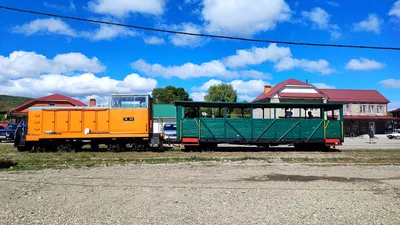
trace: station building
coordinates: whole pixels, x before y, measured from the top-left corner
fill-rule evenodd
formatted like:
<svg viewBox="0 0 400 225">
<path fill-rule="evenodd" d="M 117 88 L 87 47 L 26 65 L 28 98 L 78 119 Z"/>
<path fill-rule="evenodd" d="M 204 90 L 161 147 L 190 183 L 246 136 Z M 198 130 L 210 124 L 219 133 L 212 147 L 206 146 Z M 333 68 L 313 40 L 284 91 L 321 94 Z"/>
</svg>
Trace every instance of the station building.
<svg viewBox="0 0 400 225">
<path fill-rule="evenodd" d="M 387 128 L 390 123 L 397 123 L 400 119 L 392 116 L 388 116 L 388 106 L 389 100 L 385 98 L 382 94 L 375 90 L 360 90 L 338 89 L 319 89 L 311 84 L 294 79 L 288 79 L 272 87 L 267 85 L 264 88 L 264 92 L 259 95 L 253 102 L 307 102 L 345 102 L 349 104 L 344 105 L 344 131 L 346 136 L 356 136 L 366 134 L 370 126 L 373 126 L 375 133 L 382 134 L 386 132 Z M 309 111 L 316 119 L 321 117 L 319 109 L 281 109 L 277 111 L 277 118 L 284 118 L 288 113 L 293 117 L 306 117 Z M 253 112 L 253 118 L 274 118 L 273 109 L 255 109 Z M 332 112 L 328 112 L 323 115 L 325 119 L 330 118 L 338 118 L 339 114 L 338 110 Z"/>
</svg>

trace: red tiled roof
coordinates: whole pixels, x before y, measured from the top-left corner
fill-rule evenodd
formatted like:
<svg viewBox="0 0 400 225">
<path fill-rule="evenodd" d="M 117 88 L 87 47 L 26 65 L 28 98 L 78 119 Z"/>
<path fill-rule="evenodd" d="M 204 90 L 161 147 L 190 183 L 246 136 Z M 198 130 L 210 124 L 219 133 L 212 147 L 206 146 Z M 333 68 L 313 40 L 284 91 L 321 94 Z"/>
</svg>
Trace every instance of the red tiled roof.
<svg viewBox="0 0 400 225">
<path fill-rule="evenodd" d="M 397 109 L 389 111 L 389 113 L 400 112 L 400 108 L 397 108 Z"/>
<path fill-rule="evenodd" d="M 76 106 L 85 106 L 87 105 L 77 100 L 58 94 L 54 94 L 52 95 L 46 96 L 36 99 L 29 101 L 26 103 L 19 106 L 12 110 L 12 113 L 15 114 L 20 114 L 17 112 L 22 110 L 21 109 L 27 108 L 27 107 L 32 105 L 36 102 L 60 102 L 60 101 L 64 102 L 68 102 Z"/>
<path fill-rule="evenodd" d="M 270 98 L 280 90 L 286 86 L 289 85 L 296 85 L 309 86 L 313 86 L 313 85 L 306 83 L 292 78 L 285 81 L 279 83 L 273 87 L 272 88 L 269 92 L 265 94 L 263 93 L 251 102 L 255 102 L 263 100 L 266 98 Z"/>
<path fill-rule="evenodd" d="M 279 93 L 278 95 L 281 97 L 292 97 L 297 98 L 295 97 L 304 98 L 323 98 L 324 96 L 322 94 L 318 93 Z"/>
<path fill-rule="evenodd" d="M 389 100 L 387 99 L 377 91 L 375 90 L 357 90 L 335 89 L 318 89 L 323 93 L 328 96 L 328 102 L 347 102 L 351 103 L 355 102 L 360 103 L 368 103 L 366 102 L 375 103 L 389 103 Z"/>
<path fill-rule="evenodd" d="M 76 106 L 85 106 L 87 105 L 79 101 L 63 95 L 58 94 L 54 94 L 52 95 L 51 95 L 43 97 L 36 99 L 38 101 L 66 101 Z"/>
</svg>

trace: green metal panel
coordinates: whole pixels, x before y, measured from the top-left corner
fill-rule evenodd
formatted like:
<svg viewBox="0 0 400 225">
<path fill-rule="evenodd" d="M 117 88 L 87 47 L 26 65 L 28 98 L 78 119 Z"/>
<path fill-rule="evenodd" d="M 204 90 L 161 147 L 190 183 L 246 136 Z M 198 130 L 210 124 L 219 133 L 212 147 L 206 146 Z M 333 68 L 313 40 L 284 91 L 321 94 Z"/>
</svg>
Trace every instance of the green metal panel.
<svg viewBox="0 0 400 225">
<path fill-rule="evenodd" d="M 284 136 L 286 134 L 285 138 L 299 138 L 300 134 L 299 126 L 298 121 L 299 123 L 299 119 L 278 119 L 275 125 L 275 138 L 279 139 L 280 138 Z M 287 135 L 286 133 L 292 128 L 293 128 Z"/>
<path fill-rule="evenodd" d="M 242 138 L 246 139 L 251 138 L 252 121 L 253 120 L 248 118 L 242 119 L 237 119 L 227 118 L 226 121 L 226 138 L 240 139 Z"/>
<path fill-rule="evenodd" d="M 200 123 L 200 128 L 201 138 L 225 138 L 225 129 L 224 131 L 225 119 L 223 118 L 201 118 Z"/>
<path fill-rule="evenodd" d="M 324 120 L 320 119 L 309 119 L 305 120 L 301 120 L 301 138 L 311 139 L 312 138 L 317 138 L 322 139 L 324 136 L 323 131 L 324 133 Z"/>
<path fill-rule="evenodd" d="M 198 125 L 199 123 L 199 119 L 193 118 L 186 118 L 182 119 L 182 137 L 198 137 L 199 135 L 199 129 Z"/>
<path fill-rule="evenodd" d="M 325 129 L 326 134 L 326 138 L 341 138 L 341 121 L 339 120 L 327 120 L 326 123 L 326 131 Z"/>
<path fill-rule="evenodd" d="M 274 124 L 274 119 L 252 119 L 254 120 L 253 127 L 253 138 L 258 139 L 271 138 L 275 138 L 275 128 L 274 126 L 277 120 L 276 120 Z"/>
<path fill-rule="evenodd" d="M 153 107 L 153 117 L 164 117 L 175 118 L 177 115 L 177 111 L 176 107 L 172 104 L 154 104 Z M 182 107 L 180 107 L 181 109 L 182 111 Z"/>
<path fill-rule="evenodd" d="M 177 134 L 177 139 L 180 140 L 181 138 L 181 134 L 182 126 L 181 128 L 182 116 L 183 116 L 182 113 L 183 110 L 181 109 L 184 107 L 180 106 L 178 106 L 175 108 L 177 116 L 176 117 L 177 129 L 176 129 L 177 131 L 176 136 Z"/>
</svg>

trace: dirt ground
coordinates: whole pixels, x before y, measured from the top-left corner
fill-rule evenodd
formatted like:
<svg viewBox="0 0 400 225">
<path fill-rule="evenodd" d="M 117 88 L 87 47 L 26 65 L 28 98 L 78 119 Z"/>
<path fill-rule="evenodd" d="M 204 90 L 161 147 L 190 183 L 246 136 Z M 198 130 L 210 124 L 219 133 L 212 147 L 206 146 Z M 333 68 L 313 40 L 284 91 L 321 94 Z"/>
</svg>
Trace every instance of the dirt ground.
<svg viewBox="0 0 400 225">
<path fill-rule="evenodd" d="M 106 167 L 96 167 L 88 169 L 45 170 L 26 172 L 0 172 L 0 200 L 2 204 L 0 211 L 0 224 L 400 224 L 400 166 L 308 166 L 300 164 L 280 163 L 247 160 L 236 162 L 199 162 L 168 164 L 135 164 Z"/>
<path fill-rule="evenodd" d="M 386 140 L 376 144 L 364 144 L 365 140 L 350 141 L 337 152 L 297 152 L 273 150 L 263 152 L 246 149 L 241 151 L 186 153 L 176 151 L 160 153 L 101 153 L 76 155 L 87 160 L 100 157 L 111 158 L 115 157 L 136 159 L 140 157 L 153 158 L 173 157 L 178 158 L 199 157 L 216 160 L 181 162 L 158 161 L 156 165 L 132 161 L 122 165 L 117 164 L 65 169 L 41 169 L 14 171 L 6 170 L 0 171 L 0 224 L 248 224 L 400 224 L 400 149 L 393 140 Z M 75 153 L 27 153 L 21 154 L 2 144 L 3 148 L 3 156 L 19 159 L 24 163 L 41 163 L 40 159 L 60 161 L 68 158 Z M 236 157 L 248 157 L 252 160 L 230 161 Z"/>
</svg>

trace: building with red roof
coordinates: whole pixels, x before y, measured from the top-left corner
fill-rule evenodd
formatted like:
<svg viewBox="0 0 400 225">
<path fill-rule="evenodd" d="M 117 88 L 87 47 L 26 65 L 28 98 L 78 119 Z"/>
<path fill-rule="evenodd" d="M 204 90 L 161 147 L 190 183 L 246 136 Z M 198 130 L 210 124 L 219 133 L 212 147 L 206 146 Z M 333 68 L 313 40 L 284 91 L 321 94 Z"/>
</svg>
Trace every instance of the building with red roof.
<svg viewBox="0 0 400 225">
<path fill-rule="evenodd" d="M 376 90 L 358 90 L 336 89 L 319 89 L 313 85 L 308 83 L 293 79 L 288 79 L 272 87 L 268 85 L 265 86 L 264 91 L 252 102 L 294 102 L 298 101 L 305 102 L 345 102 L 344 111 L 344 131 L 347 136 L 355 136 L 367 133 L 369 126 L 373 126 L 376 133 L 385 133 L 389 123 L 394 123 L 396 126 L 400 118 L 388 116 L 388 110 L 387 106 L 390 101 Z M 321 115 L 319 109 L 282 109 L 277 111 L 277 117 L 284 118 L 289 110 L 292 117 L 303 116 L 307 115 L 307 111 L 312 113 L 314 117 L 337 118 L 340 111 L 332 112 L 327 112 L 326 115 Z M 253 117 L 272 118 L 273 112 L 269 109 L 258 109 L 253 112 Z"/>
<path fill-rule="evenodd" d="M 26 102 L 26 103 L 19 106 L 13 109 L 10 114 L 13 116 L 26 116 L 28 112 L 28 108 L 32 107 L 49 106 L 87 106 L 87 105 L 79 101 L 69 97 L 59 94 L 55 94 L 47 96 L 46 96 Z"/>
<path fill-rule="evenodd" d="M 392 114 L 393 117 L 400 118 L 400 108 L 398 108 L 396 109 L 388 112 L 391 114 Z"/>
</svg>

